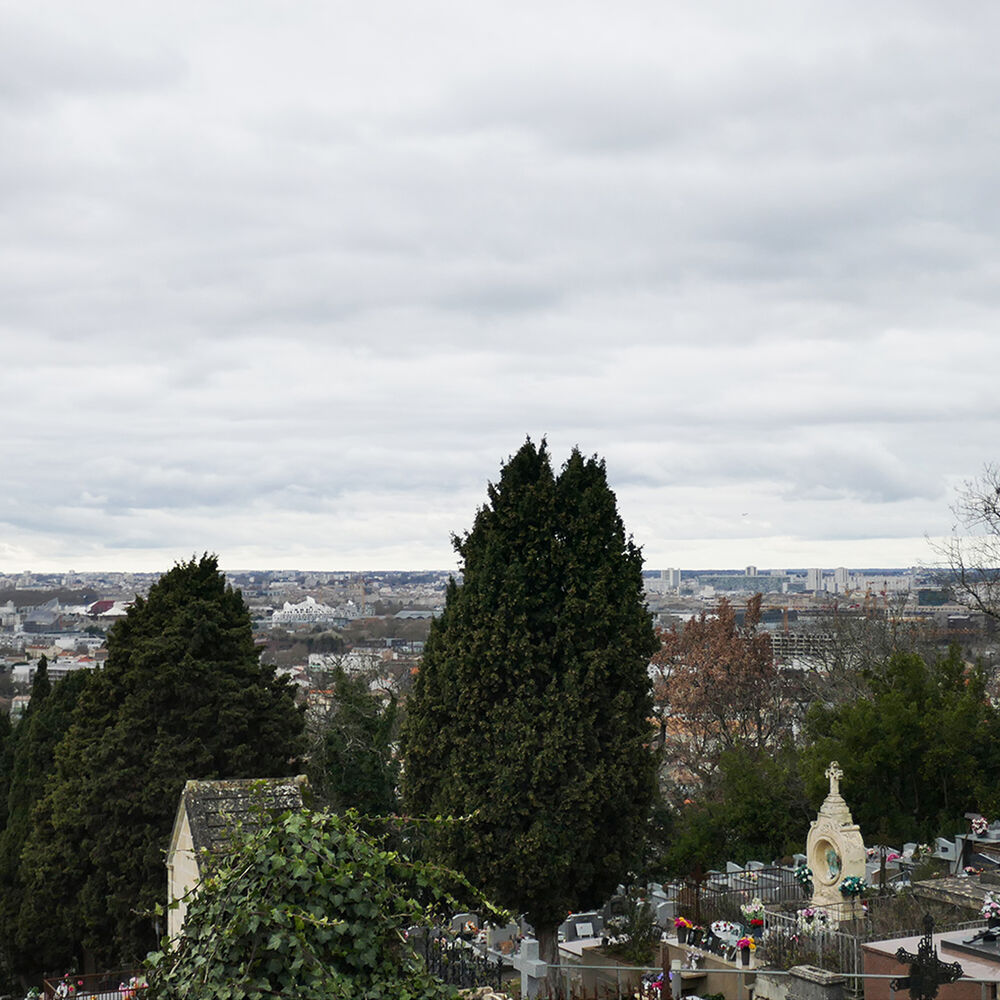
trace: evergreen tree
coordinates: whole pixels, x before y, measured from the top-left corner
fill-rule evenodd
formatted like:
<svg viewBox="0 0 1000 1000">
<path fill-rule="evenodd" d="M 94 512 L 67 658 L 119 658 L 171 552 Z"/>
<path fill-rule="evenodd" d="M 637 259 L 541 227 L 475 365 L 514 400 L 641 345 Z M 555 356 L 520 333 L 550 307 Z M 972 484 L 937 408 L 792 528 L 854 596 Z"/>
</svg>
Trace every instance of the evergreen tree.
<svg viewBox="0 0 1000 1000">
<path fill-rule="evenodd" d="M 963 664 L 957 645 L 947 655 L 929 663 L 916 653 L 896 653 L 870 681 L 872 694 L 833 708 L 816 703 L 807 718 L 808 743 L 804 752 L 804 768 L 814 800 L 821 801 L 828 785 L 823 772 L 833 758 L 845 769 L 843 783 L 854 818 L 864 830 L 882 830 L 886 838 L 929 841 L 935 836 L 964 830 L 966 811 L 994 812 L 1000 805 L 997 789 L 1000 769 L 1000 713 L 987 699 L 982 673 Z"/>
<path fill-rule="evenodd" d="M 371 693 L 365 677 L 348 675 L 338 664 L 333 671 L 330 709 L 314 720 L 313 749 L 307 770 L 312 788 L 318 799 L 338 811 L 356 808 L 363 816 L 387 815 L 395 811 L 398 764 L 393 753 L 397 713 L 397 701 L 391 697 L 387 704 Z"/>
<path fill-rule="evenodd" d="M 18 942 L 23 950 L 51 940 L 52 948 L 42 956 L 47 964 L 70 961 L 66 943 L 104 966 L 139 959 L 157 942 L 157 926 L 147 914 L 164 896 L 164 855 L 181 788 L 191 778 L 268 777 L 292 773 L 301 747 L 302 720 L 289 686 L 260 661 L 253 641 L 249 613 L 240 593 L 227 586 L 213 555 L 176 565 L 108 633 L 108 660 L 83 691 L 71 725 L 57 748 L 53 777 L 35 815 L 22 866 L 27 890 L 19 917 Z"/>
<path fill-rule="evenodd" d="M 7 796 L 9 791 L 13 767 L 14 749 L 16 734 L 8 712 L 0 710 L 0 832 L 7 827 Z"/>
<path fill-rule="evenodd" d="M 27 955 L 12 948 L 16 938 L 18 917 L 24 898 L 24 879 L 21 869 L 21 855 L 32 829 L 32 812 L 41 798 L 54 764 L 56 747 L 68 727 L 80 695 L 92 676 L 89 670 L 75 670 L 53 688 L 48 678 L 46 668 L 40 664 L 36 674 L 27 711 L 17 726 L 17 742 L 14 748 L 9 791 L 7 797 L 7 825 L 0 837 L 0 941 L 5 961 L 10 968 L 31 971 L 36 943 Z"/>
<path fill-rule="evenodd" d="M 799 768 L 799 755 L 791 744 L 765 749 L 746 744 L 723 752 L 714 773 L 675 814 L 659 860 L 659 871 L 686 878 L 699 864 L 704 871 L 735 858 L 755 858 L 771 860 L 800 851 L 815 813 L 806 797 Z"/>
<path fill-rule="evenodd" d="M 40 658 L 33 678 L 28 709 L 29 713 L 33 706 L 36 711 L 49 695 L 51 691 L 51 682 L 48 677 L 48 658 L 43 654 Z"/>
<path fill-rule="evenodd" d="M 32 811 L 42 796 L 46 782 L 53 769 L 56 746 L 69 725 L 72 713 L 83 689 L 92 677 L 88 670 L 73 671 L 53 688 L 47 677 L 47 666 L 41 661 L 35 678 L 27 711 L 16 727 L 17 741 L 13 751 L 10 782 L 6 800 L 7 824 L 0 838 L 0 943 L 6 963 L 14 967 L 26 968 L 24 957 L 10 951 L 15 938 L 17 917 L 24 897 L 24 887 L 20 864 L 21 854 L 32 828 Z"/>
<path fill-rule="evenodd" d="M 526 914 L 539 936 L 543 959 L 557 962 L 556 930 L 567 911 L 600 903 L 638 862 L 654 786 L 654 759 L 649 749 L 651 701 L 648 662 L 658 645 L 643 600 L 640 552 L 625 533 L 602 461 L 583 458 L 575 449 L 558 477 L 554 476 L 544 441 L 538 448 L 529 441 L 508 461 L 469 533 L 454 543 L 462 559 L 463 583 L 449 582 L 444 612 L 432 628 L 404 722 L 404 794 L 410 812 L 470 816 L 467 822 L 447 825 L 433 848 L 502 905 Z"/>
</svg>

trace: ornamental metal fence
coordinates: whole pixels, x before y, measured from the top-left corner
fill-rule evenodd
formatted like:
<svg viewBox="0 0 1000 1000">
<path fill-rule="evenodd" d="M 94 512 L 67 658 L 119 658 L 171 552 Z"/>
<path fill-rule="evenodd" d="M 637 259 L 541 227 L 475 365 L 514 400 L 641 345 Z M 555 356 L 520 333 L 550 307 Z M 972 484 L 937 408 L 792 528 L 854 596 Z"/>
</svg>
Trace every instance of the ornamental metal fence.
<svg viewBox="0 0 1000 1000">
<path fill-rule="evenodd" d="M 505 968 L 502 957 L 481 951 L 462 939 L 443 935 L 426 935 L 418 948 L 430 972 L 445 983 L 463 989 L 486 986 L 500 992 Z"/>
<path fill-rule="evenodd" d="M 798 903 L 807 905 L 808 895 L 789 867 L 771 867 L 725 873 L 710 873 L 702 879 L 688 879 L 683 885 L 678 898 L 678 914 L 686 917 L 694 923 L 707 925 L 717 920 L 742 921 L 742 907 L 758 897 L 768 907 Z"/>
<path fill-rule="evenodd" d="M 863 973 L 863 945 L 868 942 L 885 939 L 885 932 L 864 920 L 853 921 L 847 930 L 840 930 L 825 922 L 825 916 L 820 912 L 805 908 L 797 914 L 767 913 L 758 956 L 758 964 L 776 969 L 788 969 L 793 966 L 807 964 L 843 974 L 859 982 Z M 960 931 L 983 927 L 985 922 L 981 920 L 960 921 L 935 926 L 935 934 L 951 931 Z M 893 938 L 918 937 L 924 933 L 924 929 L 896 927 L 892 932 Z"/>
</svg>

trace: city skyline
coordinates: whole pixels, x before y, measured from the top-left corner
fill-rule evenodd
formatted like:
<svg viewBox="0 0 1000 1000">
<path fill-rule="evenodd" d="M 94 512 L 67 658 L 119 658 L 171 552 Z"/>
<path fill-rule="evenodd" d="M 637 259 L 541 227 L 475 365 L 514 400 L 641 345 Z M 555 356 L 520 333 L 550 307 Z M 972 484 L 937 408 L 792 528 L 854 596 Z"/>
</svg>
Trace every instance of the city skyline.
<svg viewBox="0 0 1000 1000">
<path fill-rule="evenodd" d="M 0 245 L 0 469 L 0 571 L 164 570 L 197 552 L 217 552 L 223 566 L 454 569 L 451 535 L 467 532 L 502 464 L 528 437 L 547 440 L 557 467 L 574 447 L 604 457 L 624 522 L 651 566 L 912 566 L 936 561 L 931 541 L 949 536 L 956 489 L 998 458 L 1000 353 L 997 93 L 1000 68 L 992 52 L 1000 11 L 980 4 L 955 14 L 929 2 L 736 4 L 684 9 L 649 0 L 540 5 L 524 1 L 351 7 L 310 0 L 291 6 L 56 0 L 48 5 L 6 4 L 0 17 L 0 141 L 4 149 Z"/>
</svg>

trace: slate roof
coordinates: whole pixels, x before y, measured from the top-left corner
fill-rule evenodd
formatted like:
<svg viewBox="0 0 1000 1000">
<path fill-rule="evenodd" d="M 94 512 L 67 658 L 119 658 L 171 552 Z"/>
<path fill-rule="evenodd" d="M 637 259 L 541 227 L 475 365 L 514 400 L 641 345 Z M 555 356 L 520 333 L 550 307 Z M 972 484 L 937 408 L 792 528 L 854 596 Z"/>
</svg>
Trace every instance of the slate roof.
<svg viewBox="0 0 1000 1000">
<path fill-rule="evenodd" d="M 195 852 L 205 849 L 213 852 L 225 849 L 236 826 L 241 824 L 244 830 L 253 830 L 259 826 L 261 807 L 272 813 L 303 808 L 303 791 L 308 785 L 305 774 L 292 777 L 261 779 L 188 780 L 183 790 L 180 804 L 187 814 Z"/>
</svg>

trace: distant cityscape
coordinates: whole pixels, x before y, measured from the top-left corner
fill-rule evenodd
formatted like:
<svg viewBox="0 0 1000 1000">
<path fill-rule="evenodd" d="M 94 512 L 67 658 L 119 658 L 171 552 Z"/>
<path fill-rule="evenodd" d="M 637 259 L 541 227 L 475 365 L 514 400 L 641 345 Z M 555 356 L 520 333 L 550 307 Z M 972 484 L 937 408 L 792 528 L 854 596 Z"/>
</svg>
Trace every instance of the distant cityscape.
<svg viewBox="0 0 1000 1000">
<path fill-rule="evenodd" d="M 450 572 L 253 570 L 227 572 L 227 580 L 241 591 L 249 609 L 262 658 L 299 685 L 307 701 L 323 698 L 333 666 L 368 676 L 373 690 L 404 693 L 418 664 L 432 619 L 442 610 Z M 827 568 L 765 569 L 749 566 L 739 569 L 670 569 L 645 571 L 646 601 L 657 626 L 669 628 L 716 606 L 723 597 L 740 610 L 750 595 L 762 593 L 762 627 L 771 632 L 775 657 L 786 664 L 823 650 L 828 617 L 889 617 L 924 622 L 938 637 L 957 638 L 979 648 L 990 643 L 991 622 L 954 601 L 939 571 L 922 568 Z M 159 573 L 24 573 L 0 575 L 0 708 L 16 716 L 24 709 L 40 656 L 46 656 L 50 679 L 57 680 L 71 670 L 92 668 L 104 662 L 106 629 L 125 614 L 136 597 L 146 595 Z"/>
</svg>

